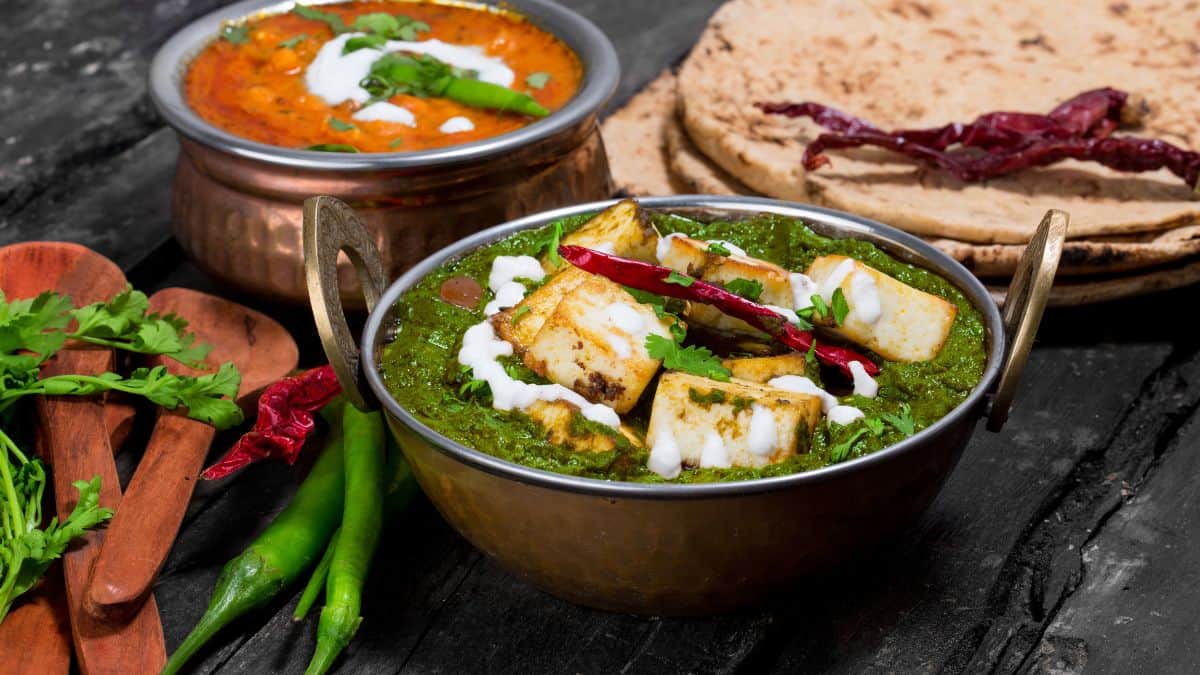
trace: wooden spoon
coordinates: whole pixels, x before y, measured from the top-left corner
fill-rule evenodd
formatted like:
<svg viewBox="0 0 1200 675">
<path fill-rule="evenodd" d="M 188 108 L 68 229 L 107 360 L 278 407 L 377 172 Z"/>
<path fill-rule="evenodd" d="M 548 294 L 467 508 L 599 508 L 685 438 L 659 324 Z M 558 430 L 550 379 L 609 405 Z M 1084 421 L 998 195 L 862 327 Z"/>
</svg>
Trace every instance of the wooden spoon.
<svg viewBox="0 0 1200 675">
<path fill-rule="evenodd" d="M 121 615 L 138 606 L 149 590 L 173 543 L 215 433 L 214 427 L 175 413 L 164 413 L 159 415 L 147 449 L 125 493 L 121 508 L 108 527 L 105 545 L 95 565 L 87 600 L 89 609 L 99 617 Z M 151 297 L 151 308 L 159 313 L 172 312 L 186 319 L 199 340 L 214 346 L 207 362 L 213 367 L 231 360 L 242 374 L 238 403 L 252 405 L 263 388 L 296 370 L 299 350 L 288 331 L 267 316 L 227 300 L 188 289 L 174 288 L 160 291 Z M 199 373 L 167 358 L 158 360 L 170 373 L 192 375 Z"/>
<path fill-rule="evenodd" d="M 167 658 L 163 633 L 156 606 L 152 598 L 125 622 L 98 621 L 82 609 L 92 565 L 104 541 L 104 530 L 94 530 L 73 544 L 63 556 L 63 571 L 75 650 L 80 669 L 86 675 L 106 673 L 158 673 Z M 38 398 L 37 407 L 54 486 L 56 509 L 60 519 L 67 517 L 76 505 L 77 491 L 71 482 L 96 476 L 101 478 L 100 505 L 117 508 L 121 500 L 121 491 L 105 421 L 104 405 L 96 398 Z M 54 290 L 69 295 L 79 305 L 108 299 L 125 288 L 126 280 L 113 262 L 80 245 L 50 242 L 30 242 L 0 248 L 0 286 L 10 298 L 32 297 L 43 291 Z M 43 375 L 103 373 L 113 365 L 111 350 L 70 348 L 61 351 L 43 367 Z M 42 647 L 33 642 L 26 647 L 32 651 Z"/>
<path fill-rule="evenodd" d="M 132 431 L 136 420 L 136 408 L 132 403 L 122 400 L 110 399 L 105 401 L 104 408 L 105 425 L 108 432 L 111 447 L 114 452 L 118 452 L 122 447 Z"/>
</svg>

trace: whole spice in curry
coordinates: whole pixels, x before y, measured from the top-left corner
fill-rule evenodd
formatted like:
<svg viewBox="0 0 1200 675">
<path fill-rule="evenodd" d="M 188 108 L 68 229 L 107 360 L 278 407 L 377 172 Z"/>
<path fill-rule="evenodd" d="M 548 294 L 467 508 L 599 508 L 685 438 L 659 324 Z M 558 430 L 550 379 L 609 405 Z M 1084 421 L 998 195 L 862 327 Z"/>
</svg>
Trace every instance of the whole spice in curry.
<svg viewBox="0 0 1200 675">
<path fill-rule="evenodd" d="M 1111 136 L 1119 126 L 1136 124 L 1140 113 L 1127 92 L 1108 87 L 1084 92 L 1058 105 L 1050 113 L 996 112 L 984 114 L 969 123 L 954 123 L 932 128 L 885 131 L 865 121 L 817 102 L 755 104 L 766 113 L 809 118 L 829 131 L 807 145 L 802 161 L 806 170 L 813 171 L 831 163 L 824 151 L 869 146 L 886 149 L 943 169 L 966 182 L 976 182 L 1033 167 L 1050 165 L 1066 159 L 1091 161 L 1119 171 L 1142 172 L 1167 168 L 1191 187 L 1200 191 L 1200 153 L 1189 151 L 1157 139 Z"/>
</svg>

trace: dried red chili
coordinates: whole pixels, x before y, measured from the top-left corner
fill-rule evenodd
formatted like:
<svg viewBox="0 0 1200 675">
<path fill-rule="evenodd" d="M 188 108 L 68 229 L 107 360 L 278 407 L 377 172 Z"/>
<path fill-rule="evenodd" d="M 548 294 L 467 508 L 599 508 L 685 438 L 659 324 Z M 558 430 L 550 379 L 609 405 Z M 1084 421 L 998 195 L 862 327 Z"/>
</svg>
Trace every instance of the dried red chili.
<svg viewBox="0 0 1200 675">
<path fill-rule="evenodd" d="M 717 285 L 696 279 L 688 286 L 667 282 L 668 277 L 677 273 L 669 268 L 629 259 L 578 246 L 562 245 L 558 250 L 563 259 L 586 271 L 606 277 L 623 285 L 664 296 L 708 304 L 728 315 L 742 320 L 770 335 L 783 344 L 796 351 L 807 352 L 815 342 L 812 331 L 802 331 L 771 309 L 735 294 Z M 822 363 L 837 367 L 848 376 L 852 376 L 848 364 L 858 360 L 869 375 L 878 375 L 879 367 L 865 356 L 850 348 L 818 343 L 813 352 Z"/>
<path fill-rule="evenodd" d="M 295 462 L 304 443 L 315 427 L 314 413 L 326 405 L 341 392 L 341 387 L 331 367 L 327 365 L 312 369 L 294 377 L 285 378 L 268 386 L 259 398 L 257 418 L 253 429 L 242 436 L 220 460 L 201 474 L 204 479 L 220 479 L 256 461 L 271 457 L 282 458 L 290 464 Z"/>
<path fill-rule="evenodd" d="M 867 122 L 816 102 L 755 104 L 766 113 L 809 118 L 828 130 L 807 146 L 801 162 L 808 171 L 830 164 L 825 150 L 869 146 L 882 148 L 943 168 L 964 181 L 975 182 L 1032 167 L 1049 165 L 1065 159 L 1092 161 L 1119 171 L 1140 172 L 1166 168 L 1200 191 L 1200 153 L 1188 151 L 1157 139 L 1110 136 L 1115 129 L 1138 118 L 1127 93 L 1110 87 L 1084 92 L 1062 103 L 1048 114 L 1009 112 L 987 113 L 966 124 L 955 123 L 933 128 L 884 131 Z M 946 150 L 956 144 L 957 150 Z"/>
</svg>

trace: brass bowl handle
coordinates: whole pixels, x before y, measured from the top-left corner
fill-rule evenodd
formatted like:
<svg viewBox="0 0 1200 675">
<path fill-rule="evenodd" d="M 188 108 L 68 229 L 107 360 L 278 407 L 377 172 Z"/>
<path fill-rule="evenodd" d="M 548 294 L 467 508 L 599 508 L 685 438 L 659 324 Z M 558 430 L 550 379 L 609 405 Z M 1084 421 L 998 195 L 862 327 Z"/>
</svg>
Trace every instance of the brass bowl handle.
<svg viewBox="0 0 1200 675">
<path fill-rule="evenodd" d="M 359 350 L 348 324 L 341 298 L 338 277 L 338 254 L 344 251 L 355 269 L 365 298 L 368 311 L 373 309 L 381 297 L 386 280 L 381 255 L 368 230 L 347 204 L 330 196 L 316 196 L 305 200 L 303 212 L 303 247 L 306 280 L 311 308 L 324 351 L 349 401 L 359 409 L 368 410 L 377 407 L 377 401 L 363 385 Z"/>
<path fill-rule="evenodd" d="M 1019 262 L 1007 292 L 1002 315 L 1007 347 L 1002 366 L 1001 377 L 991 401 L 987 425 L 989 431 L 999 431 L 1007 420 L 1020 379 L 1025 367 L 1053 285 L 1069 223 L 1069 215 L 1063 211 L 1051 209 L 1045 214 Z"/>
</svg>

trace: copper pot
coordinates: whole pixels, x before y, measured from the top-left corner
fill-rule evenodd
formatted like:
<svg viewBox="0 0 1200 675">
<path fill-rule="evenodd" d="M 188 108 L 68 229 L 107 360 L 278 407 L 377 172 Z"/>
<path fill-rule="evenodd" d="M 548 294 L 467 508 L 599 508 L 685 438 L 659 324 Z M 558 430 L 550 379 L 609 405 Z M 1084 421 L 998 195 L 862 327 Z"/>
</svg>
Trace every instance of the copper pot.
<svg viewBox="0 0 1200 675">
<path fill-rule="evenodd" d="M 612 202 L 593 203 L 530 216 L 477 234 L 428 257 L 383 291 L 382 264 L 369 235 L 348 207 L 324 196 L 310 199 L 305 212 L 305 253 L 314 313 L 327 353 L 350 397 L 360 407 L 382 403 L 391 427 L 427 496 L 455 529 L 515 575 L 559 597 L 593 607 L 642 614 L 705 614 L 743 607 L 796 584 L 802 578 L 869 550 L 914 521 L 936 496 L 982 415 L 996 431 L 1004 422 L 1047 298 L 1066 231 L 1066 213 L 1048 212 L 1015 275 L 1003 316 L 983 285 L 962 266 L 918 238 L 876 222 L 830 210 L 765 199 L 685 196 L 641 199 L 642 206 L 702 220 L 767 212 L 801 218 L 821 235 L 868 240 L 897 258 L 934 271 L 954 283 L 983 315 L 988 335 L 985 375 L 968 397 L 944 418 L 906 440 L 869 455 L 810 472 L 741 482 L 655 485 L 595 480 L 547 472 L 515 464 L 450 440 L 417 420 L 390 395 L 376 363 L 396 321 L 391 309 L 400 296 L 444 262 L 519 230 L 538 227 L 565 216 L 599 211 Z M 373 306 L 358 348 L 337 305 L 335 259 L 345 250 L 355 262 Z"/>
<path fill-rule="evenodd" d="M 312 194 L 333 195 L 353 206 L 370 232 L 388 273 L 396 276 L 426 255 L 478 230 L 537 211 L 610 196 L 614 190 L 596 119 L 599 112 L 614 90 L 620 73 L 615 51 L 604 33 L 578 14 L 546 0 L 485 0 L 480 6 L 503 4 L 561 39 L 577 53 L 586 70 L 578 93 L 564 108 L 524 128 L 491 139 L 420 152 L 344 154 L 315 152 L 271 146 L 237 137 L 202 120 L 185 102 L 181 86 L 190 59 L 217 36 L 223 23 L 256 14 L 288 11 L 294 3 L 271 0 L 247 0 L 211 13 L 180 30 L 157 52 L 150 69 L 150 93 L 162 116 L 182 137 L 171 207 L 175 235 L 187 253 L 204 272 L 229 285 L 267 298 L 300 302 L 306 299 L 300 237 L 303 199 Z M 343 287 L 348 304 L 362 305 L 349 264 L 343 261 Z"/>
</svg>

